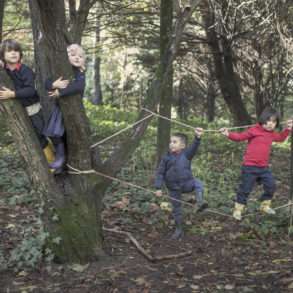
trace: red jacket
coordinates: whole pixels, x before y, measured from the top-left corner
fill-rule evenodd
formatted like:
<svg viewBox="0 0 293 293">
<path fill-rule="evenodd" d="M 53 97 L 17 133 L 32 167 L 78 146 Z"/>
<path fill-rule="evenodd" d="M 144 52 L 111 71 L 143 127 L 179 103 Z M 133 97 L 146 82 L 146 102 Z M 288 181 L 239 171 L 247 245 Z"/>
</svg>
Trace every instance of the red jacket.
<svg viewBox="0 0 293 293">
<path fill-rule="evenodd" d="M 250 128 L 242 133 L 230 132 L 228 138 L 234 141 L 240 141 L 249 140 L 245 152 L 243 162 L 243 166 L 248 166 L 267 167 L 269 163 L 269 159 L 270 155 L 272 142 L 281 142 L 285 141 L 289 134 L 291 130 L 286 129 L 281 132 L 268 131 L 263 128 L 259 123 L 255 126 Z"/>
</svg>

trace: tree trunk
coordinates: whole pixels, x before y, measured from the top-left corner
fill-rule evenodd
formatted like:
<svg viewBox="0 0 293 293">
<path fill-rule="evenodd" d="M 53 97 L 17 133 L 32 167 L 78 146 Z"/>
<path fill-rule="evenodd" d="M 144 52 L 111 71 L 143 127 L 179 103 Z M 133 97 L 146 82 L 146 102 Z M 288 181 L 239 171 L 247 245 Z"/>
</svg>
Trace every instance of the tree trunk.
<svg viewBox="0 0 293 293">
<path fill-rule="evenodd" d="M 37 90 L 40 96 L 42 106 L 45 119 L 46 122 L 50 115 L 54 103 L 53 99 L 49 98 L 46 90 L 45 89 L 45 83 L 46 79 L 52 76 L 52 65 L 46 53 L 46 48 L 44 42 L 44 37 L 40 26 L 41 24 L 40 14 L 35 1 L 29 0 L 29 4 L 31 21 L 33 35 L 34 51 L 35 70 L 36 76 L 36 84 Z"/>
<path fill-rule="evenodd" d="M 160 62 L 161 74 L 159 77 L 162 81 L 163 77 L 162 73 L 163 74 L 166 70 L 166 59 L 164 59 L 165 53 L 167 52 L 172 36 L 173 7 L 173 0 L 161 0 L 160 17 Z M 166 85 L 162 88 L 162 93 L 160 97 L 159 110 L 159 114 L 166 117 L 171 118 L 171 111 L 173 91 L 173 70 L 171 67 L 168 73 Z M 159 118 L 158 122 L 157 139 L 157 158 L 159 162 L 163 154 L 168 148 L 170 136 L 171 126 L 169 121 L 164 119 Z"/>
<path fill-rule="evenodd" d="M 6 0 L 0 0 L 0 42 L 2 42 L 3 26 L 4 11 L 5 5 Z"/>
<path fill-rule="evenodd" d="M 215 79 L 213 66 L 212 62 L 209 57 L 209 59 L 207 65 L 208 66 L 209 78 L 207 86 L 207 116 L 208 122 L 213 122 L 215 117 L 215 108 L 216 94 Z"/>
<path fill-rule="evenodd" d="M 93 199 L 95 195 L 92 175 L 69 175 L 62 178 L 58 175 L 56 180 L 62 188 L 61 191 L 64 199 L 61 206 L 56 207 L 56 213 L 59 219 L 57 228 L 53 230 L 49 227 L 52 239 L 62 239 L 59 245 L 52 242 L 50 244 L 55 254 L 61 261 L 76 262 L 86 262 L 98 256 L 103 253 L 102 248 L 101 222 L 99 217 L 97 222 L 97 207 L 93 203 Z M 67 60 L 68 60 L 66 48 L 65 13 L 64 2 L 51 0 L 47 1 L 36 0 L 32 0 L 33 7 L 36 9 L 40 17 L 42 33 L 44 44 L 44 53 L 52 66 L 50 69 L 53 79 L 62 76 L 68 79 L 72 73 L 71 67 Z M 62 111 L 63 115 L 66 132 L 67 150 L 67 160 L 68 164 L 81 170 L 92 169 L 90 147 L 90 132 L 89 125 L 82 102 L 81 97 L 77 95 L 63 98 L 59 100 L 60 107 Z"/>
<path fill-rule="evenodd" d="M 17 99 L 8 99 L 10 100 L 1 101 L 0 105 L 2 114 L 9 125 L 9 128 L 15 141 L 19 151 L 24 159 L 26 163 L 29 175 L 36 189 L 42 197 L 42 202 L 45 206 L 43 215 L 43 219 L 46 230 L 54 231 L 58 225 L 58 223 L 52 222 L 51 218 L 56 214 L 56 210 L 63 205 L 63 199 L 56 185 L 52 176 L 49 172 L 48 166 L 40 145 L 30 120 L 24 109 Z M 0 87 L 5 86 L 13 90 L 13 86 L 12 82 L 4 70 L 0 68 L 0 80 L 1 82 Z"/>
<path fill-rule="evenodd" d="M 69 0 L 70 20 L 70 29 L 69 33 L 66 34 L 67 42 L 70 43 L 76 43 L 80 44 L 81 43 L 82 35 L 83 32 L 87 22 L 87 18 L 90 10 L 93 5 L 98 1 L 96 0 L 81 0 L 77 2 L 79 2 L 79 6 L 77 9 L 76 5 L 76 1 L 75 0 L 71 0 L 70 2 Z"/>
<path fill-rule="evenodd" d="M 210 46 L 213 56 L 215 67 L 215 72 L 222 94 L 231 114 L 232 114 L 235 125 L 251 124 L 251 120 L 249 115 L 242 100 L 240 91 L 239 82 L 233 68 L 233 53 L 231 45 L 231 41 L 229 41 L 225 35 L 219 35 L 216 31 L 216 27 L 214 11 L 212 9 L 206 1 L 203 2 L 207 5 L 202 9 L 202 12 L 205 24 L 205 28 L 209 46 Z"/>
<path fill-rule="evenodd" d="M 101 61 L 100 54 L 101 50 L 96 49 L 94 60 L 95 60 L 94 67 L 94 76 L 95 84 L 94 82 L 95 91 L 93 100 L 93 104 L 99 105 L 98 104 L 103 104 L 103 99 L 101 85 L 101 70 L 100 72 Z M 100 40 L 100 5 L 101 4 L 97 3 L 96 12 L 96 25 L 95 44 L 95 48 L 100 48 L 101 45 Z"/>
</svg>

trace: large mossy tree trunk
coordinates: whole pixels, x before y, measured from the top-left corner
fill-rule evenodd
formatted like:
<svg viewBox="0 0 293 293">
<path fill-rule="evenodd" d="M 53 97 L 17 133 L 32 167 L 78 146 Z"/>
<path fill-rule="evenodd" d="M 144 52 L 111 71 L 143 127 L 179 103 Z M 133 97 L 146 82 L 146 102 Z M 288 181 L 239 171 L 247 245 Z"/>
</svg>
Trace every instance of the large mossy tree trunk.
<svg viewBox="0 0 293 293">
<path fill-rule="evenodd" d="M 61 261 L 78 262 L 85 262 L 97 257 L 103 253 L 103 239 L 101 231 L 101 221 L 97 221 L 97 211 L 94 199 L 95 195 L 93 175 L 69 175 L 64 176 L 57 176 L 55 179 L 62 195 L 62 205 L 55 208 L 55 212 L 57 216 L 58 223 L 52 231 L 48 226 L 52 239 L 60 239 L 60 244 L 55 244 L 58 240 L 50 244 L 55 254 Z M 40 27 L 43 40 L 43 48 L 51 66 L 50 71 L 53 79 L 63 76 L 65 78 L 70 79 L 72 74 L 72 70 L 68 61 L 66 46 L 67 48 L 65 12 L 64 1 L 32 1 L 32 5 L 40 16 Z M 59 104 L 63 115 L 66 132 L 67 152 L 67 161 L 69 165 L 80 170 L 87 170 L 92 168 L 92 162 L 90 148 L 90 133 L 89 122 L 86 116 L 80 95 L 76 95 L 59 99 Z"/>
<path fill-rule="evenodd" d="M 57 209 L 63 206 L 63 198 L 55 183 L 53 178 L 49 171 L 48 166 L 39 142 L 26 111 L 17 99 L 2 100 L 0 104 L 1 115 L 5 120 L 9 126 L 9 129 L 15 141 L 18 150 L 26 162 L 28 174 L 36 190 L 41 196 L 45 207 L 43 215 L 43 220 L 46 230 L 54 231 L 58 225 L 58 224 L 51 220 L 54 216 Z M 0 69 L 0 87 L 5 86 L 13 90 L 13 85 L 11 80 L 3 69 Z"/>
<path fill-rule="evenodd" d="M 164 57 L 167 51 L 172 40 L 172 34 L 173 12 L 173 0 L 161 0 L 160 13 L 160 74 L 159 78 L 163 80 L 163 75 L 166 70 L 166 59 Z M 159 107 L 159 114 L 166 117 L 171 118 L 171 110 L 173 94 L 173 70 L 171 66 L 168 73 L 167 78 L 165 85 L 162 89 L 162 93 L 160 98 Z M 170 136 L 171 126 L 169 121 L 165 119 L 159 118 L 158 122 L 157 139 L 157 161 L 159 162 L 163 154 L 167 151 L 169 143 Z"/>
</svg>

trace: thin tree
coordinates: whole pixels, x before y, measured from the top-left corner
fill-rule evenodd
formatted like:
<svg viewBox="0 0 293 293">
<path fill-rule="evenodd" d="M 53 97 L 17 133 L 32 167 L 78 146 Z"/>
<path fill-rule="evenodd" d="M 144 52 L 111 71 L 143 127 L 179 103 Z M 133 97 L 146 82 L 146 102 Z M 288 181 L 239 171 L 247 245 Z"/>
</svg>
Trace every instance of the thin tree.
<svg viewBox="0 0 293 293">
<path fill-rule="evenodd" d="M 173 12 L 173 0 L 161 0 L 160 15 L 160 66 L 161 70 L 159 79 L 163 80 L 163 75 L 166 70 L 166 66 L 168 66 L 166 58 L 164 58 L 165 54 L 171 54 L 166 50 L 169 50 L 169 45 L 172 39 Z M 168 75 L 166 84 L 162 90 L 162 95 L 160 96 L 159 109 L 159 114 L 166 117 L 171 118 L 171 109 L 173 93 L 173 70 L 174 69 L 170 68 Z M 169 121 L 165 119 L 159 118 L 158 124 L 157 137 L 157 158 L 159 162 L 162 155 L 168 148 L 169 143 L 171 126 Z"/>
</svg>

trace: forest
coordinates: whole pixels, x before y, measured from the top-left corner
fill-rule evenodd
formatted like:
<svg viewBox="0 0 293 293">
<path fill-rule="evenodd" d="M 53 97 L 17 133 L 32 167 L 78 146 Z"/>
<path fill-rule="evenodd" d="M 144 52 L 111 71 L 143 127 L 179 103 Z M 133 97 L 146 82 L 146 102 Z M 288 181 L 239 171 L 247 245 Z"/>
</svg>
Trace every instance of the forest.
<svg viewBox="0 0 293 293">
<path fill-rule="evenodd" d="M 216 292 L 293 292 L 293 54 L 293 3 L 289 0 L 30 0 L 0 0 L 0 280 L 1 292 L 39 293 L 120 292 L 131 293 Z"/>
</svg>

